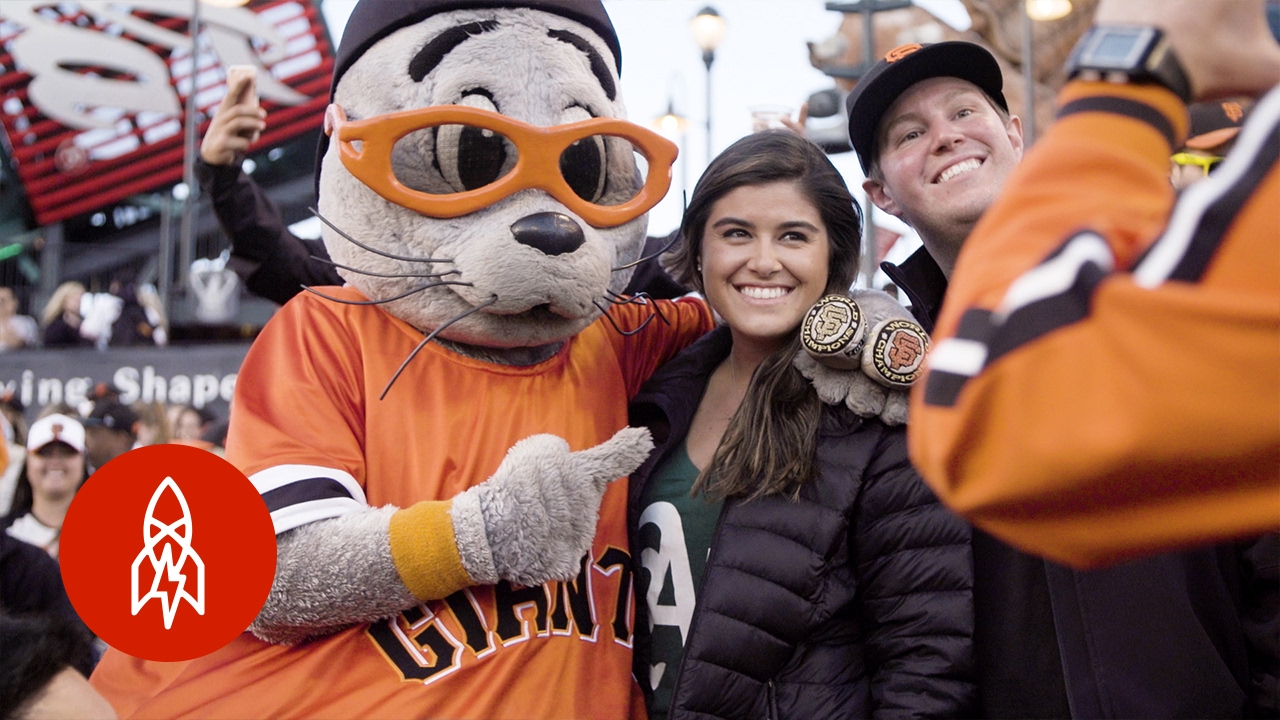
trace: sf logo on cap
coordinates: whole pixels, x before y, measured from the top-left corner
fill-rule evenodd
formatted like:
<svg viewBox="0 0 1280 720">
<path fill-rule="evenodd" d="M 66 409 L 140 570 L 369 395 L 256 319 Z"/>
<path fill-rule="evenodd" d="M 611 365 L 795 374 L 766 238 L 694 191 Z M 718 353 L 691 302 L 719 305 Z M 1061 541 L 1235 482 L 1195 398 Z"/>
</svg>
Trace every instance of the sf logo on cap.
<svg viewBox="0 0 1280 720">
<path fill-rule="evenodd" d="M 899 46 L 889 51 L 884 58 L 885 62 L 893 63 L 923 48 L 920 43 L 911 43 Z"/>
</svg>

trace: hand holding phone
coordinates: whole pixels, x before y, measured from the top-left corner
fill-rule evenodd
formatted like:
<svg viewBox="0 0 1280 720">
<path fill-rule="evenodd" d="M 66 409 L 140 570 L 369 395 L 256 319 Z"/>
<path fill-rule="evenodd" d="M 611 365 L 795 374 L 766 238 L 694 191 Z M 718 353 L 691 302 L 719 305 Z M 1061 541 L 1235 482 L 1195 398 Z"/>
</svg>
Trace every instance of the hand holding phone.
<svg viewBox="0 0 1280 720">
<path fill-rule="evenodd" d="M 227 94 L 217 109 L 201 144 L 200 152 L 203 160 L 210 165 L 226 166 L 235 163 L 259 138 L 265 127 L 266 112 L 260 107 L 256 90 L 256 67 L 249 65 L 233 65 L 227 67 Z"/>
</svg>

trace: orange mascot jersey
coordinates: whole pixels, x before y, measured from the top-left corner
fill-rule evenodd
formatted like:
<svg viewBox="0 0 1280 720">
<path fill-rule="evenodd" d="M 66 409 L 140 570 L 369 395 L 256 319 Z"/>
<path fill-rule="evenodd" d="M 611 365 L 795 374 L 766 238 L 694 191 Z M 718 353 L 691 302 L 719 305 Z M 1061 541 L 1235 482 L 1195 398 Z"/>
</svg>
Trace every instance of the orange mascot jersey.
<svg viewBox="0 0 1280 720">
<path fill-rule="evenodd" d="M 446 500 L 491 476 L 512 444 L 538 432 L 562 436 L 575 451 L 601 444 L 626 424 L 626 402 L 657 367 L 712 326 L 710 312 L 700 301 L 661 302 L 664 316 L 631 337 L 622 336 L 604 317 L 570 340 L 555 357 L 531 367 L 510 367 L 475 361 L 429 343 L 409 365 L 383 400 L 377 399 L 390 377 L 423 337 L 412 327 L 374 307 L 339 305 L 305 293 L 288 303 L 270 322 L 249 353 L 238 377 L 227 456 L 255 482 L 271 510 L 277 532 L 371 506 L 408 507 L 422 500 Z M 124 717 L 283 717 L 626 718 L 632 711 L 631 646 L 632 593 L 623 479 L 604 496 L 596 538 L 576 580 L 523 588 L 506 583 L 470 588 L 418 606 L 389 621 L 360 626 L 294 647 L 270 645 L 247 633 L 219 651 L 189 663 L 147 663 L 111 650 L 96 670 L 92 681 Z M 642 305 L 612 307 L 609 315 L 623 331 L 637 328 L 652 312 Z M 323 291 L 351 301 L 365 299 L 354 289 L 329 288 Z"/>
</svg>

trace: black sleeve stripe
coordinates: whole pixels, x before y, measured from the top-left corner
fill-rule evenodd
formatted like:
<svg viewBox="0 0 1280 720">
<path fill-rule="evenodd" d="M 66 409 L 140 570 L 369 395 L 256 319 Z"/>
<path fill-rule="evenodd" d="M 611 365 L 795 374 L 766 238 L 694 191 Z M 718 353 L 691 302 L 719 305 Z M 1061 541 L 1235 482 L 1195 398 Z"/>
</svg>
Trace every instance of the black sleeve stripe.
<svg viewBox="0 0 1280 720">
<path fill-rule="evenodd" d="M 1280 158 L 1280 88 L 1275 88 L 1255 105 L 1237 138 L 1235 147 L 1225 160 L 1209 178 L 1190 187 L 1180 196 L 1162 236 L 1153 243 L 1134 266 L 1133 277 L 1137 286 L 1152 289 L 1171 279 L 1194 283 L 1202 279 L 1236 215 L 1261 184 Z"/>
<path fill-rule="evenodd" d="M 331 478 L 321 477 L 315 477 L 297 480 L 262 494 L 264 502 L 272 513 L 290 506 L 312 501 L 339 498 L 355 500 L 350 491 L 338 481 Z"/>
<path fill-rule="evenodd" d="M 925 388 L 925 403 L 932 406 L 949 407 L 954 406 L 962 389 L 969 379 L 968 376 L 942 371 L 933 371 L 929 373 Z"/>
<path fill-rule="evenodd" d="M 964 313 L 957 327 L 956 338 L 979 341 L 985 343 L 990 339 L 994 327 L 992 322 L 993 315 L 992 311 L 978 308 L 972 308 Z"/>
<path fill-rule="evenodd" d="M 941 340 L 929 356 L 930 370 L 925 389 L 925 402 L 931 405 L 947 407 L 953 406 L 968 379 L 978 374 L 998 358 L 1057 329 L 1080 321 L 1089 315 L 1095 290 L 1111 271 L 1110 250 L 1102 238 L 1092 232 L 1081 232 L 1066 240 L 1039 264 L 1026 272 L 1010 286 L 998 312 L 970 308 L 962 317 L 955 337 Z"/>
<path fill-rule="evenodd" d="M 1074 282 L 1066 291 L 1034 302 L 1015 310 L 996 331 L 990 343 L 986 362 L 988 366 L 1000 357 L 1055 330 L 1079 322 L 1089 316 L 1095 291 L 1110 271 L 1092 262 L 1087 262 L 1079 268 Z"/>
<path fill-rule="evenodd" d="M 1200 224 L 1196 229 L 1185 254 L 1168 278 L 1186 282 L 1197 282 L 1202 278 L 1217 250 L 1223 241 L 1231 224 L 1267 174 L 1280 158 L 1280 135 L 1272 134 L 1259 155 L 1239 183 L 1207 208 Z"/>
<path fill-rule="evenodd" d="M 931 367 L 925 384 L 925 402 L 931 405 L 949 407 L 954 405 L 961 390 L 968 379 L 981 370 L 987 353 L 986 345 L 993 329 L 993 312 L 984 309 L 972 308 L 964 313 L 958 325 L 956 336 L 943 341 L 930 353 L 929 360 Z"/>
<path fill-rule="evenodd" d="M 1103 112 L 1128 116 L 1148 124 L 1164 135 L 1171 149 L 1178 146 L 1179 142 L 1172 125 L 1165 116 L 1146 104 L 1124 98 L 1108 96 L 1097 96 L 1079 99 L 1069 102 L 1059 109 L 1057 116 L 1059 119 L 1073 114 L 1085 112 Z"/>
</svg>

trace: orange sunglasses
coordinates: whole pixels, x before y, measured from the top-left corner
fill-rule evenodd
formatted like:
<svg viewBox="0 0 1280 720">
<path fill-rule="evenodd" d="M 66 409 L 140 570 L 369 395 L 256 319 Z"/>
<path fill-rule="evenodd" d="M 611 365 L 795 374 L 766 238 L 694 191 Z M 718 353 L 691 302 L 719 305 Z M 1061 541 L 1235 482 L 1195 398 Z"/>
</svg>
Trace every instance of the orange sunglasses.
<svg viewBox="0 0 1280 720">
<path fill-rule="evenodd" d="M 661 200 L 671 185 L 671 169 L 679 151 L 676 145 L 657 133 L 618 118 L 594 118 L 552 127 L 535 126 L 483 109 L 455 105 L 433 106 L 350 121 L 341 107 L 331 103 L 325 113 L 325 132 L 338 143 L 341 161 L 350 173 L 385 199 L 429 217 L 454 218 L 483 209 L 522 189 L 539 189 L 546 192 L 594 227 L 612 227 L 624 224 L 647 212 Z M 517 146 L 518 156 L 515 167 L 504 176 L 483 187 L 458 193 L 434 194 L 412 189 L 397 180 L 391 164 L 392 151 L 397 141 L 415 131 L 448 124 L 466 125 L 501 134 Z M 560 156 L 575 142 L 593 136 L 608 136 L 628 140 L 649 162 L 644 185 L 635 196 L 620 205 L 600 205 L 579 197 L 560 173 Z"/>
</svg>

